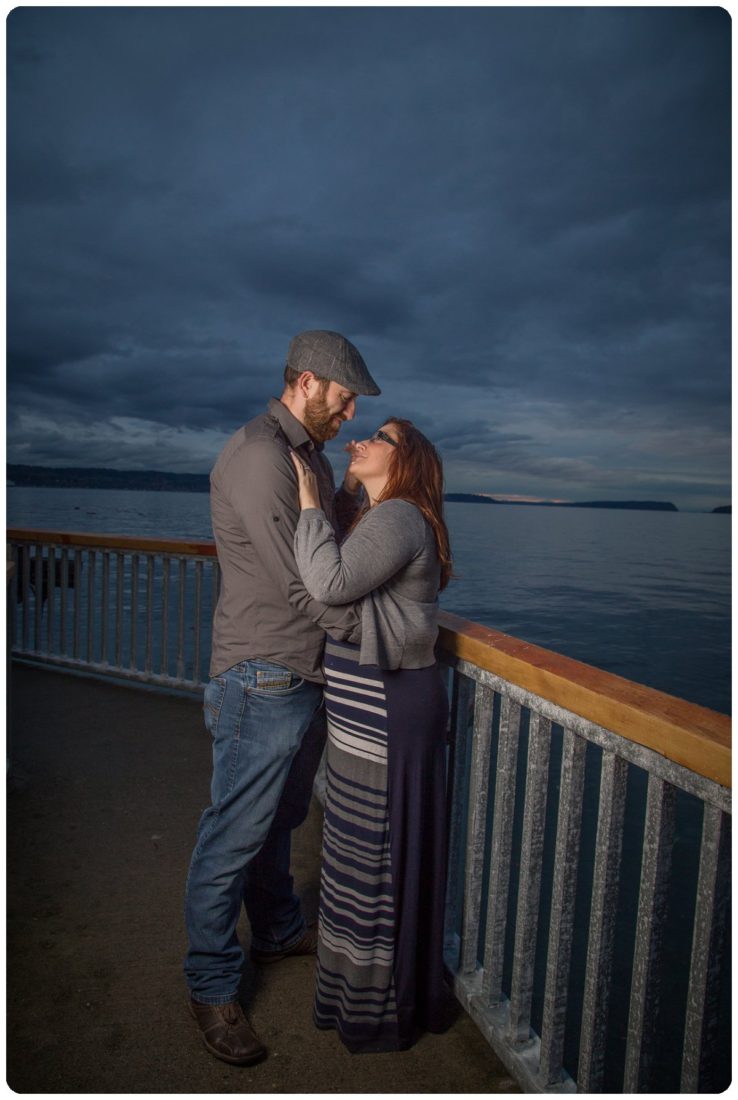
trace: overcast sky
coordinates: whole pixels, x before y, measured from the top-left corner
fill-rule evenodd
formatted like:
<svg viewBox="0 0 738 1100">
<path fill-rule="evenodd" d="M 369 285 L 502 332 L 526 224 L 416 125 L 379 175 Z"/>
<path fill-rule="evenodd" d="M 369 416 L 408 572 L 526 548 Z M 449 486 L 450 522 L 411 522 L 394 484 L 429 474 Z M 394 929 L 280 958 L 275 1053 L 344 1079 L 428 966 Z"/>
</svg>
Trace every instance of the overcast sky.
<svg viewBox="0 0 738 1100">
<path fill-rule="evenodd" d="M 384 393 L 360 401 L 357 420 L 341 434 L 363 437 L 392 413 L 413 418 L 443 452 L 448 489 L 583 500 L 629 498 L 670 500 L 684 508 L 710 508 L 730 500 L 730 18 L 719 8 L 16 8 L 8 19 L 8 458 L 11 462 L 208 472 L 227 436 L 278 393 L 289 338 L 302 328 L 336 328 L 357 344 Z"/>
</svg>

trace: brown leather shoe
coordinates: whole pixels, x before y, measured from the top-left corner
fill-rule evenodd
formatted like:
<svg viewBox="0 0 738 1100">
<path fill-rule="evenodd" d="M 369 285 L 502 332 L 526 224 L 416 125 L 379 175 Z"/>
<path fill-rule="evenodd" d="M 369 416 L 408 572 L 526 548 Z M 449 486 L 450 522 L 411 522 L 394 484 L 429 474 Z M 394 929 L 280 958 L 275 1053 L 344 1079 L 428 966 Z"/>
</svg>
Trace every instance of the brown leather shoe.
<svg viewBox="0 0 738 1100">
<path fill-rule="evenodd" d="M 219 1005 L 202 1004 L 190 998 L 190 1012 L 199 1025 L 205 1047 L 217 1058 L 234 1065 L 248 1065 L 258 1062 L 266 1056 L 266 1050 L 256 1036 L 237 1001 Z"/>
<path fill-rule="evenodd" d="M 290 947 L 280 952 L 262 952 L 252 947 L 250 951 L 251 960 L 260 964 L 266 964 L 276 962 L 289 957 L 298 956 L 315 955 L 317 951 L 318 934 L 317 923 L 313 923 L 307 927 L 302 937 Z"/>
</svg>

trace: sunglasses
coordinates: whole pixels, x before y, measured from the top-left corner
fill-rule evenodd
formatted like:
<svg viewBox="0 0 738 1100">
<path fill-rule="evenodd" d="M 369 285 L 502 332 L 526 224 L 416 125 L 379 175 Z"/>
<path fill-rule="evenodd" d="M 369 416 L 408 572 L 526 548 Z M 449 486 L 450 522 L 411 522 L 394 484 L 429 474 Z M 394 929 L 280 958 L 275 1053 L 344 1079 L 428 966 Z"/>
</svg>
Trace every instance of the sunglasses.
<svg viewBox="0 0 738 1100">
<path fill-rule="evenodd" d="M 378 430 L 370 437 L 369 442 L 383 441 L 395 447 L 398 446 L 398 442 L 386 433 L 380 429 Z"/>
</svg>

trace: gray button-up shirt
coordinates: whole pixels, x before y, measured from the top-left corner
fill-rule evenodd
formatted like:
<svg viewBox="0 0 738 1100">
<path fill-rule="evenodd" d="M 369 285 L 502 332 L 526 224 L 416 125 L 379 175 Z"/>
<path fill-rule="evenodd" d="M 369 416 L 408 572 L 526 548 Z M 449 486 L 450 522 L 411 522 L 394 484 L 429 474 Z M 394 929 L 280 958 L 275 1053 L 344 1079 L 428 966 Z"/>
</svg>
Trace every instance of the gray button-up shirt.
<svg viewBox="0 0 738 1100">
<path fill-rule="evenodd" d="M 309 596 L 296 567 L 293 542 L 299 515 L 297 480 L 289 449 L 294 448 L 317 475 L 322 506 L 338 533 L 337 502 L 345 513 L 351 511 L 340 490 L 337 500 L 331 465 L 302 425 L 276 397 L 269 402 L 268 412 L 247 423 L 230 438 L 211 473 L 211 516 L 221 574 L 221 590 L 214 617 L 210 674 L 216 676 L 243 660 L 260 658 L 280 663 L 306 679 L 323 683 L 321 664 L 326 631 L 340 639 L 358 640 L 359 611 L 353 604 L 329 608 Z"/>
</svg>

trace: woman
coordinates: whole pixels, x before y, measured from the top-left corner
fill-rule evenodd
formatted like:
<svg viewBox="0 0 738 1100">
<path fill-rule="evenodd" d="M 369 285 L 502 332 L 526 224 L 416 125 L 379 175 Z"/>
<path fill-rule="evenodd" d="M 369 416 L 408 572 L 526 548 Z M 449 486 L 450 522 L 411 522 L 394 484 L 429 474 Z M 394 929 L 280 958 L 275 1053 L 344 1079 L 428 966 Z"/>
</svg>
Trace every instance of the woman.
<svg viewBox="0 0 738 1100">
<path fill-rule="evenodd" d="M 370 439 L 354 445 L 349 471 L 363 486 L 367 504 L 340 547 L 321 507 L 313 474 L 295 457 L 302 509 L 295 537 L 296 561 L 310 595 L 329 605 L 361 600 L 361 645 L 326 640 L 325 666 L 328 725 L 327 784 L 321 887 L 315 1021 L 320 1028 L 334 1028 L 352 1052 L 394 1051 L 409 1048 L 419 1030 L 443 1031 L 445 1003 L 442 956 L 445 877 L 445 736 L 448 706 L 445 688 L 434 658 L 439 593 L 452 573 L 449 540 L 443 516 L 442 464 L 433 446 L 409 421 L 391 418 Z"/>
</svg>

